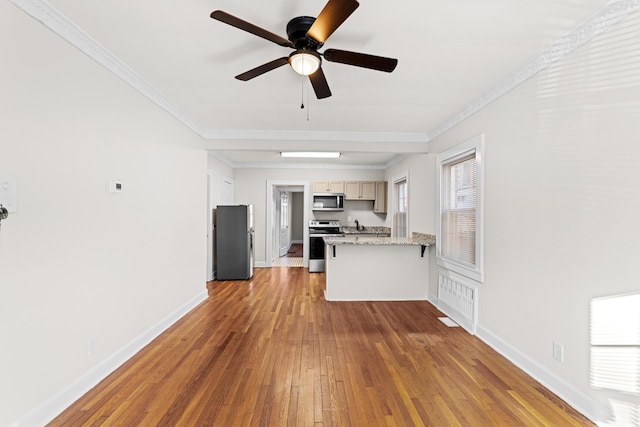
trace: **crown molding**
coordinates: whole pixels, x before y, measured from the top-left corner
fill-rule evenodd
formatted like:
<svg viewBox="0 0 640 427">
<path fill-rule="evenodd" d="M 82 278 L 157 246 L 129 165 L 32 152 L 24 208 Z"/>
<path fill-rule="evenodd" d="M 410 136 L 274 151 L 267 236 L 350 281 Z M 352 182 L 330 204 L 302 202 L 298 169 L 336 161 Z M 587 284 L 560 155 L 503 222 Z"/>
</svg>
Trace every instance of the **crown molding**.
<svg viewBox="0 0 640 427">
<path fill-rule="evenodd" d="M 45 0 L 9 0 L 16 6 L 87 55 L 131 86 L 192 130 L 203 136 L 204 131 L 197 123 L 127 66 L 89 35 L 82 30 Z"/>
<path fill-rule="evenodd" d="M 213 130 L 203 128 L 186 114 L 176 105 L 170 101 L 88 34 L 83 31 L 45 0 L 9 0 L 16 6 L 87 55 L 131 86 L 185 125 L 205 139 L 217 140 L 316 141 L 342 141 L 399 142 L 426 143 L 426 133 L 386 133 L 364 132 L 305 132 L 271 131 Z"/>
<path fill-rule="evenodd" d="M 625 0 L 611 1 L 587 21 L 566 36 L 558 40 L 529 61 L 506 76 L 502 81 L 433 130 L 423 133 L 332 132 L 315 132 L 212 130 L 203 128 L 90 36 L 79 28 L 45 0 L 9 0 L 16 6 L 86 54 L 205 139 L 214 140 L 318 141 L 383 142 L 427 143 L 463 121 L 495 100 L 578 48 L 640 8 L 640 0 Z"/>
<path fill-rule="evenodd" d="M 485 107 L 492 102 L 567 55 L 574 50 L 588 42 L 640 8 L 640 0 L 615 0 L 610 2 L 590 18 L 567 35 L 559 39 L 526 63 L 513 71 L 504 78 L 495 86 L 487 92 L 469 104 L 463 109 L 433 130 L 427 133 L 427 141 L 429 142 Z"/>
</svg>

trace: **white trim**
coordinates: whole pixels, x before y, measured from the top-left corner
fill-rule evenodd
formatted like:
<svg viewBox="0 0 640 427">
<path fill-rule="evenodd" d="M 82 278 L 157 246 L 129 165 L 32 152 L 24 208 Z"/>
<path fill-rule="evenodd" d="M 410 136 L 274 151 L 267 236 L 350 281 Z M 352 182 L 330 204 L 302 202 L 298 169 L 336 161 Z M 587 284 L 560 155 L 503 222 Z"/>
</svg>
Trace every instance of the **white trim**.
<svg viewBox="0 0 640 427">
<path fill-rule="evenodd" d="M 476 336 L 548 389 L 565 401 L 571 406 L 578 411 L 594 422 L 609 420 L 613 417 L 610 408 L 587 395 L 564 380 L 545 367 L 492 333 L 481 325 L 479 325 L 476 332 Z"/>
<path fill-rule="evenodd" d="M 438 155 L 436 162 L 437 166 L 436 181 L 436 263 L 440 266 L 482 283 L 484 280 L 484 195 L 485 191 L 484 168 L 484 134 L 479 135 L 452 148 Z M 476 228 L 476 267 L 472 268 L 441 256 L 441 215 L 442 197 L 441 186 L 443 166 L 455 160 L 473 152 L 475 153 L 477 160 L 477 183 Z"/>
<path fill-rule="evenodd" d="M 433 294 L 434 293 L 429 292 L 427 297 L 427 301 L 437 308 L 439 303 L 438 296 Z"/>
<path fill-rule="evenodd" d="M 213 213 L 214 206 L 213 202 L 214 170 L 208 169 L 206 174 L 207 178 L 207 194 L 206 198 L 207 202 L 207 219 L 206 232 L 207 240 L 206 244 L 207 250 L 206 273 L 207 281 L 211 281 L 215 278 L 214 269 L 214 265 L 215 263 L 213 259 L 214 247 L 213 239 L 214 235 L 213 220 L 214 222 Z"/>
<path fill-rule="evenodd" d="M 39 426 L 47 424 L 82 396 L 113 372 L 166 330 L 209 297 L 206 288 L 191 299 L 142 333 L 89 371 L 79 377 L 71 384 L 61 390 L 12 425 L 16 426 Z"/>
</svg>

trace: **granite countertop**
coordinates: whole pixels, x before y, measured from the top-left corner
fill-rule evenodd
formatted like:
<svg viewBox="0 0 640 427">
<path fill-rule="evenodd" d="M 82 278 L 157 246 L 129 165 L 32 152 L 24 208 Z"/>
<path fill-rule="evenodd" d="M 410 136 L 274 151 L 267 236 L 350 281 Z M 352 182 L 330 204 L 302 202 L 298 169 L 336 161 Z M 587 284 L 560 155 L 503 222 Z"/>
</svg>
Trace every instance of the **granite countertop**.
<svg viewBox="0 0 640 427">
<path fill-rule="evenodd" d="M 366 236 L 361 235 L 357 236 L 331 237 L 323 237 L 326 244 L 333 245 L 393 245 L 416 246 L 430 246 L 435 244 L 435 236 L 430 234 L 420 233 L 414 232 L 411 238 L 388 237 Z"/>
<path fill-rule="evenodd" d="M 392 230 L 388 227 L 380 226 L 365 226 L 360 229 L 355 228 L 357 227 L 347 226 L 342 227 L 342 232 L 346 235 L 350 235 L 354 234 L 361 235 L 376 235 L 383 234 L 390 235 Z"/>
</svg>

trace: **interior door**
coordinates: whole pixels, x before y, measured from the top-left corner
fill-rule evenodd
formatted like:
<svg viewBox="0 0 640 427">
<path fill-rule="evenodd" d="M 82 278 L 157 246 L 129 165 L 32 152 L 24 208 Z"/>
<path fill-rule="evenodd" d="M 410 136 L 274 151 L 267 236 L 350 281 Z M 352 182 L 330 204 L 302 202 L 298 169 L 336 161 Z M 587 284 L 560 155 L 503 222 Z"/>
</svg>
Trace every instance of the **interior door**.
<svg viewBox="0 0 640 427">
<path fill-rule="evenodd" d="M 281 257 L 286 255 L 290 245 L 289 220 L 289 193 L 285 191 L 280 191 L 280 209 L 279 216 L 280 228 L 279 235 L 280 233 L 279 242 L 279 256 Z"/>
</svg>

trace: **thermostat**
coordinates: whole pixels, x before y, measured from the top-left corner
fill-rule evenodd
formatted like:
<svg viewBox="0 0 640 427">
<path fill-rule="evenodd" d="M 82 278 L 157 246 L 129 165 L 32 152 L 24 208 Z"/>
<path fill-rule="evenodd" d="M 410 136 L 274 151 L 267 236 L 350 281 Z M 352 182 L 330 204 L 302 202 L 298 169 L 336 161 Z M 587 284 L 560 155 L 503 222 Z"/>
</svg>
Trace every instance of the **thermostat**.
<svg viewBox="0 0 640 427">
<path fill-rule="evenodd" d="M 123 186 L 122 182 L 116 181 L 110 181 L 109 186 L 109 191 L 113 193 L 118 192 L 122 192 L 123 188 Z"/>
</svg>

